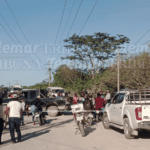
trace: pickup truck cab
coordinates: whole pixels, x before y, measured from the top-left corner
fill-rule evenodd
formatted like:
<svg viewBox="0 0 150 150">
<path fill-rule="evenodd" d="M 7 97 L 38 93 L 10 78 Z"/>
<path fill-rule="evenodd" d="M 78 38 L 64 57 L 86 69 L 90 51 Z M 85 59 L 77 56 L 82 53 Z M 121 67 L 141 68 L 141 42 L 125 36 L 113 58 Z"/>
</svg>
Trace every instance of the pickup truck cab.
<svg viewBox="0 0 150 150">
<path fill-rule="evenodd" d="M 137 90 L 121 91 L 114 96 L 114 98 L 112 98 L 111 102 L 106 104 L 103 116 L 103 125 L 105 129 L 109 129 L 110 126 L 113 126 L 124 130 L 125 137 L 128 139 L 134 138 L 134 137 L 138 136 L 138 132 L 141 130 L 150 130 L 150 89 L 146 89 L 142 90 Z"/>
<path fill-rule="evenodd" d="M 62 93 L 62 96 L 65 96 L 65 92 L 63 88 L 61 87 L 47 87 L 46 89 L 48 93 L 49 96 L 53 96 L 53 95 L 57 97 L 58 95 L 58 93 Z"/>
</svg>

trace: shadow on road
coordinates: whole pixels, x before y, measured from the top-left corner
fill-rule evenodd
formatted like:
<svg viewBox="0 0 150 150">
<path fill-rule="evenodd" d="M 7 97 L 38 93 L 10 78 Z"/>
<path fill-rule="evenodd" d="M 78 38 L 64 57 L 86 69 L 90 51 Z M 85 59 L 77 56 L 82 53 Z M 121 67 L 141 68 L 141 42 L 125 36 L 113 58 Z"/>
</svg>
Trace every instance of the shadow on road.
<svg viewBox="0 0 150 150">
<path fill-rule="evenodd" d="M 34 126 L 34 125 L 31 127 L 32 126 L 27 126 L 27 124 L 32 124 L 34 123 L 30 122 L 27 122 L 27 123 L 26 122 L 24 126 L 20 126 L 20 129 L 23 130 L 27 130 L 33 128 L 39 128 L 39 126 Z M 46 120 L 46 123 L 45 124 L 40 127 L 44 127 L 43 128 L 45 127 L 53 121 L 58 119 L 56 118 L 54 119 L 50 119 Z M 8 127 L 7 130 L 4 131 L 3 134 L 9 133 L 10 132 Z M 36 123 L 35 121 L 36 125 L 38 125 L 37 121 Z"/>
<path fill-rule="evenodd" d="M 44 134 L 49 133 L 50 130 L 47 130 L 43 129 L 38 131 L 37 131 L 30 133 L 29 133 L 22 135 L 22 142 L 30 139 L 36 137 L 40 136 Z M 2 147 L 7 145 L 10 144 L 11 140 L 7 140 L 6 142 L 5 140 L 1 146 Z M 46 131 L 43 131 L 44 130 Z M 17 139 L 16 140 L 17 142 Z"/>
<path fill-rule="evenodd" d="M 49 133 L 50 130 L 48 129 L 55 127 L 60 127 L 60 126 L 65 124 L 68 123 L 72 122 L 73 120 L 74 119 L 69 119 L 69 120 L 56 123 L 51 125 L 47 124 L 43 125 L 44 126 L 39 126 L 41 127 L 42 127 L 42 129 L 31 133 L 29 133 L 22 135 L 22 141 L 25 141 L 32 138 L 37 137 L 44 134 Z M 21 131 L 24 130 L 30 129 L 33 128 L 38 128 L 40 127 L 38 126 L 36 127 L 35 126 L 31 127 L 27 126 L 22 126 Z M 10 144 L 11 140 L 8 140 L 3 142 L 2 140 L 3 144 L 0 146 L 2 147 L 7 145 Z M 9 132 L 8 130 L 7 134 Z M 57 119 L 52 119 L 55 120 Z M 50 120 L 52 120 L 51 118 Z"/>
<path fill-rule="evenodd" d="M 139 138 L 146 139 L 150 139 L 150 131 L 144 130 L 140 131 L 139 132 Z"/>
<path fill-rule="evenodd" d="M 150 131 L 145 130 L 139 131 L 138 137 L 137 135 L 135 138 L 136 139 L 140 139 L 138 138 L 145 139 L 150 139 Z M 117 131 L 119 133 L 124 134 L 124 131 L 122 130 L 111 126 L 111 129 Z"/>
<path fill-rule="evenodd" d="M 112 126 L 110 126 L 111 129 L 117 131 L 119 133 L 124 134 L 124 131 L 122 129 L 116 128 Z"/>
<path fill-rule="evenodd" d="M 85 136 L 86 136 L 96 130 L 96 128 L 88 127 L 86 127 L 85 130 Z"/>
</svg>

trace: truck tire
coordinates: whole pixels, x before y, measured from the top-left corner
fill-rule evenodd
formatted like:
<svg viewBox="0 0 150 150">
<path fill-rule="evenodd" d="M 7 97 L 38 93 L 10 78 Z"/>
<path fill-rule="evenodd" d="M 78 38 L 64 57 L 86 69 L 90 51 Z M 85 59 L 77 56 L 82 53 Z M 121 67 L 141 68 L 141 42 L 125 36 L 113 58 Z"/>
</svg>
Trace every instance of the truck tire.
<svg viewBox="0 0 150 150">
<path fill-rule="evenodd" d="M 135 138 L 135 137 L 131 135 L 132 131 L 132 129 L 130 125 L 129 120 L 128 118 L 124 118 L 124 123 L 123 124 L 125 137 L 128 139 L 132 139 Z"/>
<path fill-rule="evenodd" d="M 82 125 L 79 121 L 79 128 L 83 138 L 84 136 L 85 138 L 85 133 L 83 123 Z"/>
<path fill-rule="evenodd" d="M 50 117 L 56 117 L 58 114 L 58 107 L 56 106 L 50 106 L 47 108 L 47 112 Z"/>
<path fill-rule="evenodd" d="M 109 129 L 110 127 L 109 121 L 107 113 L 104 113 L 103 116 L 102 122 L 105 129 Z"/>
</svg>

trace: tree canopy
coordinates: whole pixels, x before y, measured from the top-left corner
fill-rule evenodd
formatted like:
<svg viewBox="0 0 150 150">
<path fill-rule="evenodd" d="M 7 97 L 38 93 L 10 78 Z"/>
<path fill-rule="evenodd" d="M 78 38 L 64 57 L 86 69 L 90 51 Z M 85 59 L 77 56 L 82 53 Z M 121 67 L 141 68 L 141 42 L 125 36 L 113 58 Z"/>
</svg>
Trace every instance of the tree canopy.
<svg viewBox="0 0 150 150">
<path fill-rule="evenodd" d="M 95 74 L 98 73 L 102 72 L 103 68 L 104 70 L 105 61 L 116 56 L 115 50 L 122 47 L 121 46 L 122 44 L 127 43 L 129 42 L 129 38 L 126 37 L 122 35 L 110 36 L 110 35 L 106 33 L 102 33 L 98 32 L 99 33 L 94 33 L 94 35 L 91 35 L 79 36 L 75 34 L 71 37 L 68 39 L 63 40 L 68 44 L 64 46 L 74 54 L 71 56 L 62 57 L 62 59 L 77 60 L 86 66 L 88 71 L 92 76 L 94 79 Z"/>
</svg>

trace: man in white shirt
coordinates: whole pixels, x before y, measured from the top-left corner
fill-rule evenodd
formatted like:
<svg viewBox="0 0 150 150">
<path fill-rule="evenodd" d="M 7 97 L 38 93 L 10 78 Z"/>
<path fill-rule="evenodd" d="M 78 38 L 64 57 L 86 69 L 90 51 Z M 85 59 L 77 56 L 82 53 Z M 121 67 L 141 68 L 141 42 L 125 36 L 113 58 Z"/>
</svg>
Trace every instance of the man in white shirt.
<svg viewBox="0 0 150 150">
<path fill-rule="evenodd" d="M 16 96 L 12 99 L 12 101 L 7 104 L 7 107 L 9 107 L 9 112 L 10 110 L 9 117 L 9 126 L 11 138 L 11 142 L 14 143 L 16 143 L 14 135 L 14 130 L 15 128 L 18 136 L 18 142 L 21 142 L 21 136 L 20 125 L 21 121 L 20 123 L 21 120 L 20 120 L 22 113 L 22 106 L 20 102 L 18 100 Z"/>
<path fill-rule="evenodd" d="M 106 95 L 104 100 L 106 101 L 110 99 L 111 99 L 111 94 L 110 96 L 109 90 L 106 90 Z"/>
</svg>

